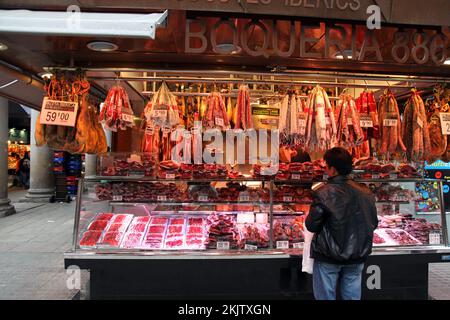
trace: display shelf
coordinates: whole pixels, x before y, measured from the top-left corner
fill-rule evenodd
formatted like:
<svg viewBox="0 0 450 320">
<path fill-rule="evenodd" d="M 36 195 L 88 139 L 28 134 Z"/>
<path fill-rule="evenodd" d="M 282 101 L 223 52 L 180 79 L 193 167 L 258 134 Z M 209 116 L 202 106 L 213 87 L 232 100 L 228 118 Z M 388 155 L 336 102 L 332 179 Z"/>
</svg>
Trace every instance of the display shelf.
<svg viewBox="0 0 450 320">
<path fill-rule="evenodd" d="M 84 178 L 86 182 L 106 182 L 110 181 L 112 182 L 116 181 L 123 182 L 187 182 L 197 183 L 218 182 L 262 182 L 271 181 L 271 178 L 238 178 L 230 179 L 232 178 L 221 177 L 206 179 L 181 179 L 161 179 L 152 177 L 148 177 L 142 176 L 143 177 L 133 176 L 89 176 Z"/>
</svg>

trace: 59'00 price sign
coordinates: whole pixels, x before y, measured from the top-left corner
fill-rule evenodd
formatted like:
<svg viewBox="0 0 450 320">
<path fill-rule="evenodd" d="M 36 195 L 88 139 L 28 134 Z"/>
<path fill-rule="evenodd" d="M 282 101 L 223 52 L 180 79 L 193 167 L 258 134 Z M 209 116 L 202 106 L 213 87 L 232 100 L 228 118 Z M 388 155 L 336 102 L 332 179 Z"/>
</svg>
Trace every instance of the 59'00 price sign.
<svg viewBox="0 0 450 320">
<path fill-rule="evenodd" d="M 41 110 L 40 120 L 41 124 L 54 125 L 67 126 L 74 127 L 76 122 L 76 118 L 78 110 L 78 102 L 73 102 L 61 101 L 44 98 Z"/>
</svg>

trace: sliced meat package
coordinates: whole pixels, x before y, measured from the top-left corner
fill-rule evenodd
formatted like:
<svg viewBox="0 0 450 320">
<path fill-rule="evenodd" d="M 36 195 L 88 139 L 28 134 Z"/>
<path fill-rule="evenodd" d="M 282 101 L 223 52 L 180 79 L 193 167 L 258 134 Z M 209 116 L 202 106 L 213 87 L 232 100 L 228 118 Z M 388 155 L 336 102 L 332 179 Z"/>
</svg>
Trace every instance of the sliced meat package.
<svg viewBox="0 0 450 320">
<path fill-rule="evenodd" d="M 102 231 L 85 231 L 79 242 L 79 245 L 82 247 L 92 247 L 96 246 L 97 243 L 102 235 Z"/>
</svg>

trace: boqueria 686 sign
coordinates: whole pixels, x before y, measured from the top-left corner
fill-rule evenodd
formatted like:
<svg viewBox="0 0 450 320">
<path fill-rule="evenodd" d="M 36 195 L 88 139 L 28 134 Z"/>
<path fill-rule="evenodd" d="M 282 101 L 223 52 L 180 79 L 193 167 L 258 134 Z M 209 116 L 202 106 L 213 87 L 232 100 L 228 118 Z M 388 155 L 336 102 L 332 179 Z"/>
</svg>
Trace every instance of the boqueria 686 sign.
<svg viewBox="0 0 450 320">
<path fill-rule="evenodd" d="M 210 23 L 210 18 L 198 18 L 186 20 L 185 47 L 185 53 L 205 53 L 211 50 L 215 53 L 224 55 L 240 53 L 256 57 L 266 57 L 324 59 L 335 58 L 332 53 L 341 52 L 344 59 L 362 61 L 407 63 L 441 65 L 446 61 L 447 55 L 448 38 L 439 30 L 415 30 L 409 29 L 405 31 L 391 27 L 383 28 L 379 30 L 368 30 L 366 26 L 353 24 L 328 24 L 324 22 L 316 25 L 307 25 L 299 21 L 291 22 L 283 21 L 283 29 L 279 21 L 227 19 L 216 19 L 214 23 Z M 389 36 L 393 38 L 388 45 L 388 50 L 384 50 L 377 39 L 385 39 Z M 255 46 L 254 31 L 258 31 L 258 42 Z M 279 43 L 284 34 L 283 41 L 288 41 L 281 47 Z M 286 29 L 286 23 L 291 24 Z M 318 49 L 310 50 L 312 46 Z M 350 3 L 347 8 L 351 8 Z"/>
</svg>

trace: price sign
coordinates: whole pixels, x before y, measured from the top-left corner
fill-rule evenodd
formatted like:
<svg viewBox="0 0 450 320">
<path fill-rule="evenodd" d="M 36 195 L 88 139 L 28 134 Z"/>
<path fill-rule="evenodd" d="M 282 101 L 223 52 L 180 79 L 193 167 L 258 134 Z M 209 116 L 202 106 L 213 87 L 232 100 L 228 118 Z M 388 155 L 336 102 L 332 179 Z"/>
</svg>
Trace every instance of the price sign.
<svg viewBox="0 0 450 320">
<path fill-rule="evenodd" d="M 154 127 L 146 127 L 145 132 L 146 135 L 153 135 L 154 133 Z"/>
<path fill-rule="evenodd" d="M 134 115 L 126 113 L 122 113 L 122 120 L 126 122 L 130 122 L 130 123 L 134 121 Z"/>
<path fill-rule="evenodd" d="M 163 195 L 158 195 L 157 197 L 157 201 L 167 201 L 167 196 Z"/>
<path fill-rule="evenodd" d="M 175 179 L 175 174 L 166 174 L 166 179 Z"/>
<path fill-rule="evenodd" d="M 247 250 L 251 251 L 255 251 L 259 248 L 257 247 L 258 246 L 247 244 L 246 243 L 244 249 Z"/>
<path fill-rule="evenodd" d="M 292 196 L 284 196 L 283 198 L 283 202 L 292 202 L 293 199 Z"/>
<path fill-rule="evenodd" d="M 209 201 L 209 200 L 208 196 L 202 195 L 201 194 L 198 198 L 199 201 L 201 202 L 205 202 Z"/>
<path fill-rule="evenodd" d="M 240 195 L 239 200 L 241 202 L 248 202 L 250 201 L 250 197 L 247 195 Z"/>
<path fill-rule="evenodd" d="M 166 118 L 167 116 L 167 110 L 153 110 L 152 116 L 156 118 Z"/>
<path fill-rule="evenodd" d="M 279 249 L 289 249 L 289 241 L 277 241 L 276 244 L 276 248 Z"/>
<path fill-rule="evenodd" d="M 372 179 L 380 179 L 380 175 L 378 174 L 372 174 Z"/>
<path fill-rule="evenodd" d="M 430 232 L 429 235 L 429 244 L 430 244 L 434 245 L 441 244 L 441 236 L 439 232 Z"/>
<path fill-rule="evenodd" d="M 353 118 L 347 118 L 347 125 L 349 126 L 353 126 L 352 119 Z"/>
<path fill-rule="evenodd" d="M 217 244 L 217 250 L 229 250 L 230 248 L 230 242 L 228 242 L 218 241 Z"/>
<path fill-rule="evenodd" d="M 293 248 L 298 249 L 302 249 L 304 244 L 303 242 L 296 242 L 298 243 L 293 243 Z"/>
<path fill-rule="evenodd" d="M 122 201 L 123 199 L 124 198 L 120 195 L 116 195 L 114 196 L 113 197 L 113 201 Z"/>
<path fill-rule="evenodd" d="M 371 118 L 369 117 L 362 117 L 360 120 L 360 127 L 363 128 L 369 128 L 373 127 L 373 122 Z"/>
<path fill-rule="evenodd" d="M 442 134 L 445 135 L 450 135 L 450 113 L 439 113 L 440 118 L 441 122 L 441 126 Z"/>
<path fill-rule="evenodd" d="M 78 110 L 78 103 L 74 102 L 70 102 L 54 100 L 49 100 L 48 98 L 44 98 L 41 110 L 40 120 L 41 124 L 56 125 L 74 127 Z"/>
<path fill-rule="evenodd" d="M 386 127 L 390 127 L 397 126 L 397 119 L 384 119 L 383 121 L 383 125 Z"/>
<path fill-rule="evenodd" d="M 306 133 L 306 128 L 307 124 L 306 115 L 305 113 L 301 113 L 299 114 L 298 123 L 299 132 L 302 136 L 303 135 Z"/>
<path fill-rule="evenodd" d="M 302 177 L 298 174 L 292 174 L 291 177 L 293 180 L 300 180 L 301 178 Z"/>
<path fill-rule="evenodd" d="M 398 176 L 397 174 L 390 174 L 389 177 L 390 179 L 395 180 L 399 177 Z"/>
<path fill-rule="evenodd" d="M 419 127 L 423 128 L 424 123 L 423 119 L 422 119 L 419 117 L 417 117 L 417 123 L 419 126 Z"/>
<path fill-rule="evenodd" d="M 215 124 L 219 126 L 224 126 L 224 120 L 221 118 L 216 117 L 215 120 Z"/>
</svg>

